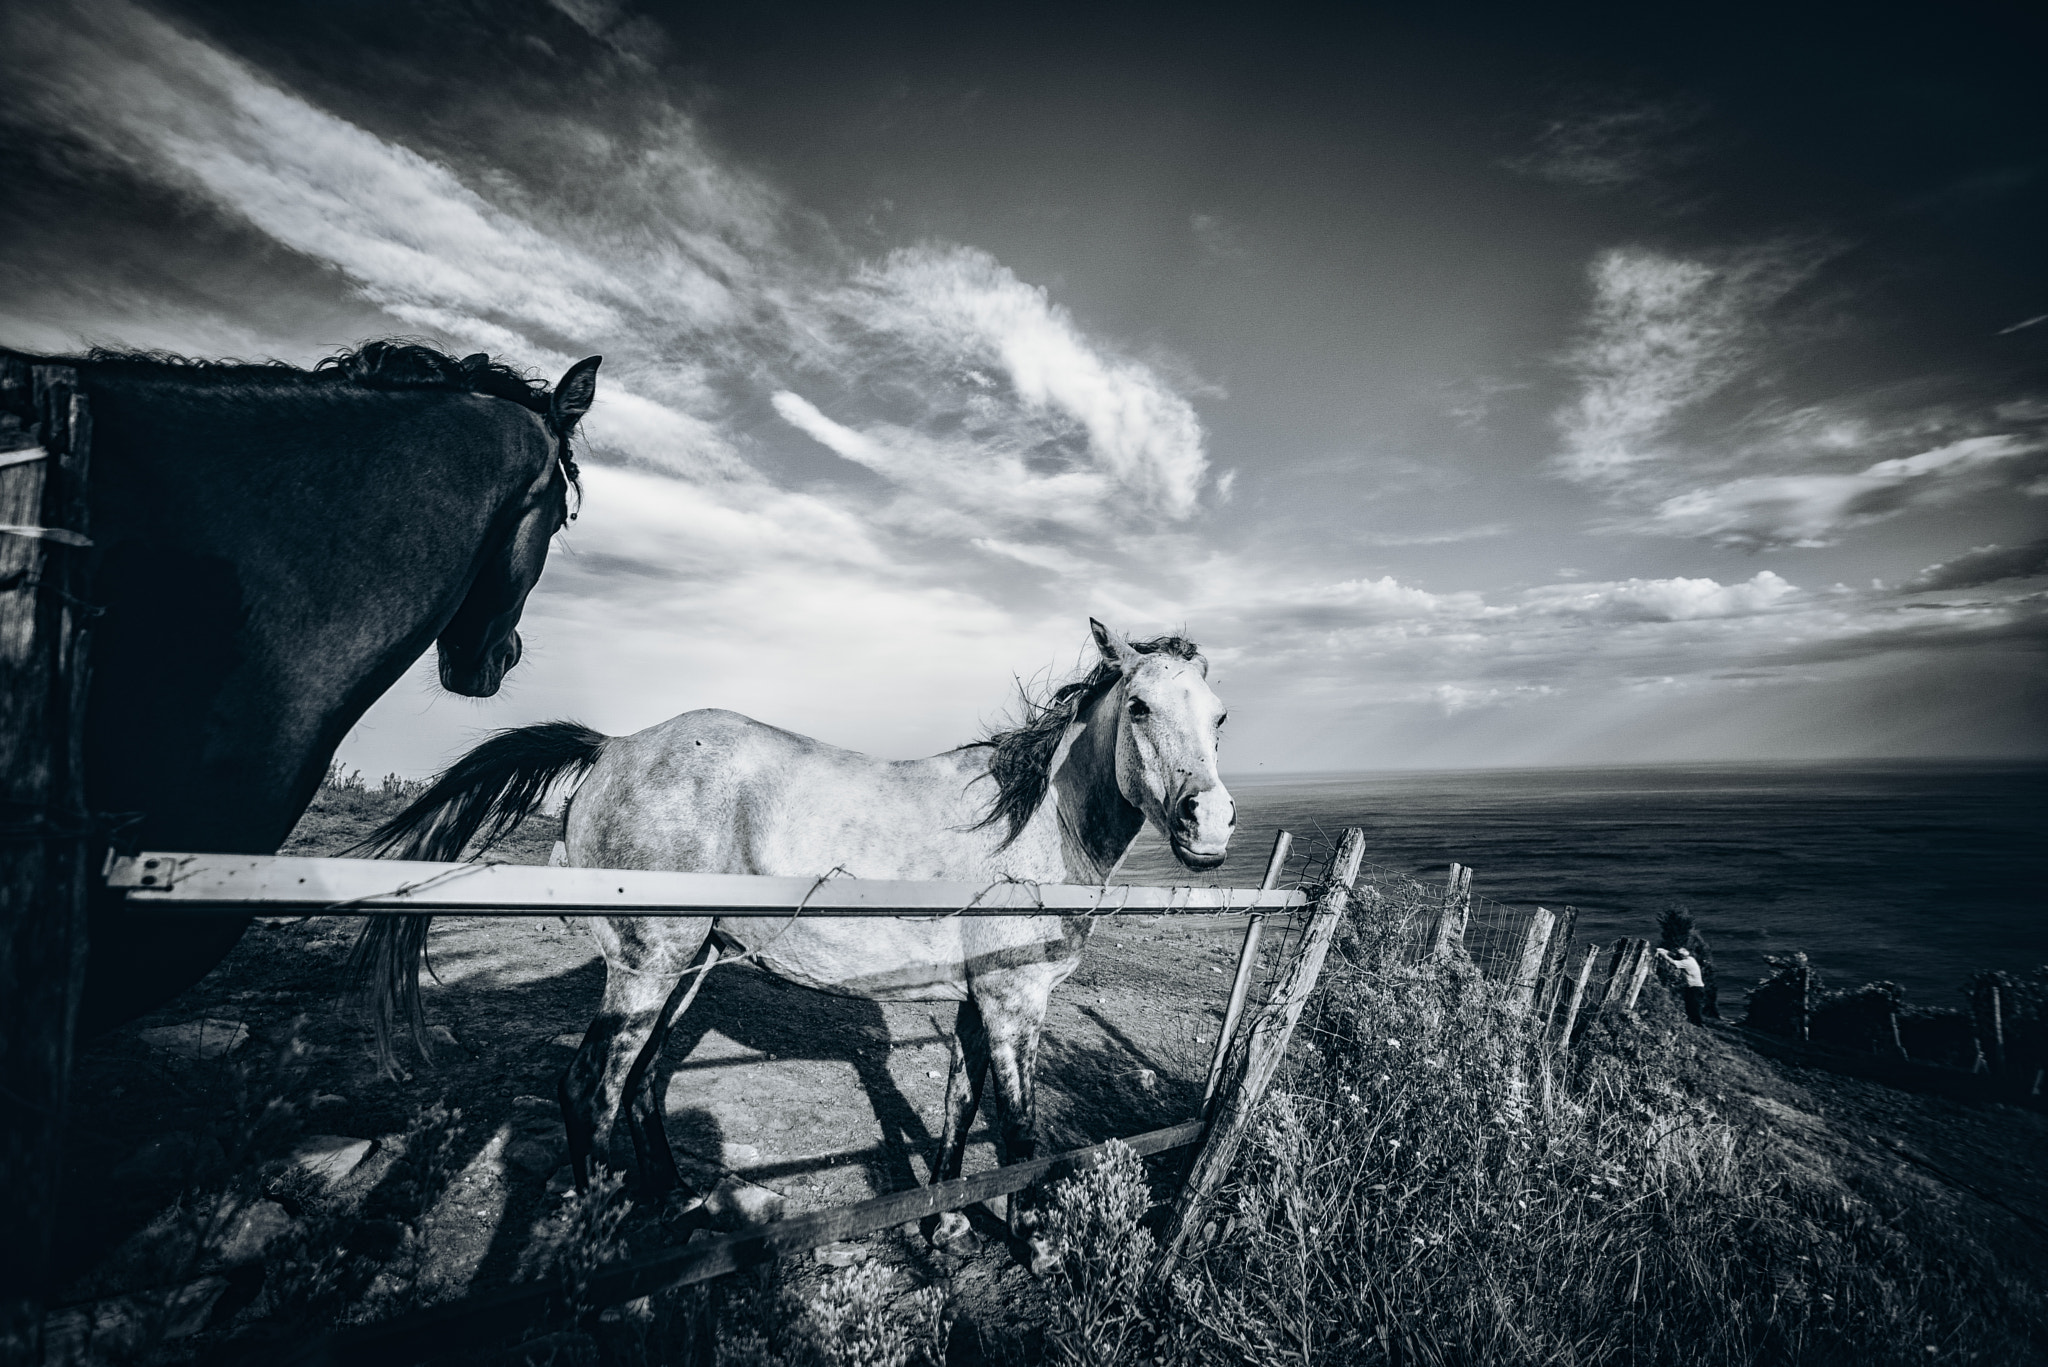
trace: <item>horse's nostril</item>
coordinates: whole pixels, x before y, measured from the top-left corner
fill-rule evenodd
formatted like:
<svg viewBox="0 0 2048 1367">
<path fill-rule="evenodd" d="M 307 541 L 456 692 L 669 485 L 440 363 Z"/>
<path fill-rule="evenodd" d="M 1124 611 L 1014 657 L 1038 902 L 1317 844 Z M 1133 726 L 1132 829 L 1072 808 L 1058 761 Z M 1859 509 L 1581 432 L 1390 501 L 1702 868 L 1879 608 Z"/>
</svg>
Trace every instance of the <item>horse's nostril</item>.
<svg viewBox="0 0 2048 1367">
<path fill-rule="evenodd" d="M 1179 805 L 1179 815 L 1182 820 L 1192 823 L 1199 819 L 1198 802 L 1198 796 L 1190 795 L 1183 799 Z"/>
</svg>

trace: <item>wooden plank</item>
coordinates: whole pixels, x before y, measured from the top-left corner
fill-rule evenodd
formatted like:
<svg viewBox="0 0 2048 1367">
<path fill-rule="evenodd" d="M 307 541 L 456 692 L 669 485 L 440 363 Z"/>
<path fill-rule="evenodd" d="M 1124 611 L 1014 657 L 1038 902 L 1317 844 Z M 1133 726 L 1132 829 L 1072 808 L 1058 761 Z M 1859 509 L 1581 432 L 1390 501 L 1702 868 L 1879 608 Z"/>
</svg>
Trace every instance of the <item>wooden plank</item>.
<svg viewBox="0 0 2048 1367">
<path fill-rule="evenodd" d="M 76 1009 L 83 985 L 90 821 L 85 810 L 81 752 L 88 642 L 85 485 L 90 447 L 89 416 L 73 370 L 0 354 L 0 446 L 15 453 L 0 469 L 0 669 L 0 1098 L 0 1346 L 0 1361 L 40 1360 L 41 1304 L 47 1297 Z"/>
<path fill-rule="evenodd" d="M 1246 926 L 1231 991 L 1206 1080 L 1202 1106 L 1205 1117 L 1216 1091 L 1249 988 L 1251 973 L 1255 965 L 1264 917 L 1254 913 Z M 1282 829 L 1277 834 L 1261 884 L 1261 891 L 1270 890 L 1278 880 L 1291 846 L 1291 832 Z"/>
<path fill-rule="evenodd" d="M 1242 1061 L 1241 1069 L 1217 1098 L 1212 1129 L 1194 1163 L 1186 1185 L 1175 1206 L 1150 1276 L 1156 1285 L 1169 1278 L 1212 1195 L 1223 1183 L 1248 1131 L 1254 1111 L 1282 1061 L 1296 1023 L 1318 979 L 1330 943 L 1343 916 L 1362 860 L 1364 833 L 1360 828 L 1349 828 L 1300 947 L 1266 1007 L 1253 1019 L 1231 1057 Z"/>
<path fill-rule="evenodd" d="M 800 1216 L 684 1246 L 602 1269 L 590 1279 L 589 1299 L 592 1306 L 610 1305 L 705 1281 L 787 1255 L 1010 1194 L 1038 1182 L 1093 1167 L 1110 1148 L 1104 1143 L 825 1211 Z M 477 1296 L 334 1336 L 331 1362 L 369 1367 L 394 1367 L 444 1352 L 468 1349 L 499 1340 L 538 1319 L 548 1309 L 552 1290 L 543 1284 Z M 1201 1121 L 1191 1121 L 1117 1141 L 1145 1156 L 1193 1144 L 1206 1129 Z"/>
<path fill-rule="evenodd" d="M 501 864 L 146 852 L 108 863 L 107 886 L 126 890 L 129 908 L 168 907 L 183 914 L 215 908 L 241 915 L 256 911 L 320 914 L 385 913 L 500 915 L 617 913 L 693 916 L 970 916 L 1163 914 L 1289 910 L 1307 905 L 1303 893 L 1207 887 L 1086 886 L 1005 882 L 984 883 L 783 877 Z"/>
</svg>

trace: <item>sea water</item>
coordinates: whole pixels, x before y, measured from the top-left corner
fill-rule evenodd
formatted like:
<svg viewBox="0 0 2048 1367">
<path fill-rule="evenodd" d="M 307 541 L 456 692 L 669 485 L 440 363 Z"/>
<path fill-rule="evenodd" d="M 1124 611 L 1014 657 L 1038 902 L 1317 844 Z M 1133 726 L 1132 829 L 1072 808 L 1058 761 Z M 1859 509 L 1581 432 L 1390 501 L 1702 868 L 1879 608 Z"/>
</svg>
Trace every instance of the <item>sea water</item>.
<svg viewBox="0 0 2048 1367">
<path fill-rule="evenodd" d="M 1473 892 L 1511 905 L 1577 906 L 1580 943 L 1657 934 L 1657 914 L 1675 905 L 1690 911 L 1714 950 L 1724 1003 L 1739 1014 L 1743 990 L 1767 972 L 1764 955 L 1804 950 L 1830 987 L 1888 978 L 1906 987 L 1912 1004 L 1957 1005 L 1967 975 L 1984 968 L 2029 969 L 2048 960 L 2048 764 L 1883 763 L 1764 764 L 1227 776 L 1239 814 L 1230 860 L 1210 875 L 1189 875 L 1149 831 L 1119 873 L 1119 882 L 1256 885 L 1278 828 L 1329 845 L 1352 824 L 1366 831 L 1366 860 L 1439 884 L 1453 860 L 1475 868 Z"/>
</svg>

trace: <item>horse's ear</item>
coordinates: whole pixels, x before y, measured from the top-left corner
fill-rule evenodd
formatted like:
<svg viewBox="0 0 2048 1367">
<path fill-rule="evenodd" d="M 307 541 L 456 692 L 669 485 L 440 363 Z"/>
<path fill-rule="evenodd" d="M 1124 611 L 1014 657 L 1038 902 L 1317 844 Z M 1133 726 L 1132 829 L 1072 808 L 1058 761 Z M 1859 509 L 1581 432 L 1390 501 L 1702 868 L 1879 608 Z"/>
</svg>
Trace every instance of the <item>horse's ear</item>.
<svg viewBox="0 0 2048 1367">
<path fill-rule="evenodd" d="M 1104 661 L 1127 675 L 1141 663 L 1141 658 L 1122 637 L 1092 617 L 1089 622 L 1091 633 Z"/>
<path fill-rule="evenodd" d="M 570 434 L 594 402 L 596 374 L 602 360 L 601 356 L 592 356 L 574 364 L 556 385 L 550 400 L 550 414 L 555 431 L 565 437 Z"/>
</svg>

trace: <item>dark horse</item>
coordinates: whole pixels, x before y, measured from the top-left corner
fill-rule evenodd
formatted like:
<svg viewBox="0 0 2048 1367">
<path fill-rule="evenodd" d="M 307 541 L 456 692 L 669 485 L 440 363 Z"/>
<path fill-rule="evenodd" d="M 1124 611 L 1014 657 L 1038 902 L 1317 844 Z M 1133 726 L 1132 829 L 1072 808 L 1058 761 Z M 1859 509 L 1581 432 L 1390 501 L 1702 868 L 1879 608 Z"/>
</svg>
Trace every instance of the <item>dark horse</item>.
<svg viewBox="0 0 2048 1367">
<path fill-rule="evenodd" d="M 569 438 L 593 399 L 599 357 L 577 362 L 553 389 L 481 354 L 458 360 L 425 346 L 393 340 L 335 356 L 313 369 L 95 351 L 84 358 L 14 358 L 74 367 L 91 411 L 91 601 L 105 610 L 93 629 L 84 751 L 87 801 L 96 813 L 133 815 L 121 838 L 148 849 L 274 853 L 305 810 L 344 734 L 430 645 L 438 644 L 440 683 L 457 694 L 490 697 L 522 653 L 515 625 L 577 482 Z M 78 1028 L 89 1034 L 156 1007 L 199 979 L 235 946 L 249 918 L 132 916 L 107 897 L 90 907 L 90 959 Z"/>
</svg>

